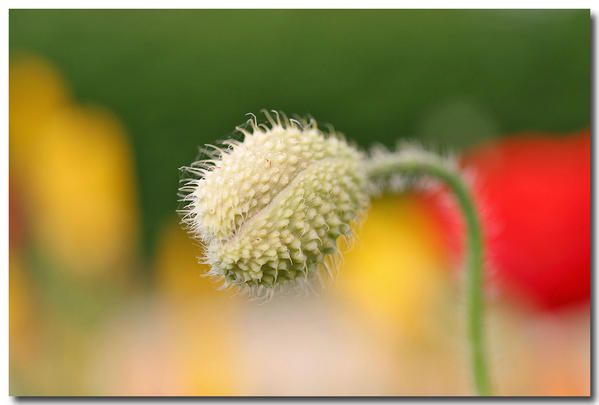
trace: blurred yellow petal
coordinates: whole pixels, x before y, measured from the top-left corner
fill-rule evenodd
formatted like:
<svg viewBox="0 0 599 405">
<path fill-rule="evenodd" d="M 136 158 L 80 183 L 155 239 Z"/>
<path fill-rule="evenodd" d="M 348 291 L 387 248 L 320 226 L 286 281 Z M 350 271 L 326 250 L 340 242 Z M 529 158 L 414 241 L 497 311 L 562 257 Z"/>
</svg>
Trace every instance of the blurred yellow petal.
<svg viewBox="0 0 599 405">
<path fill-rule="evenodd" d="M 203 276 L 208 270 L 208 265 L 199 263 L 203 252 L 201 245 L 189 237 L 176 218 L 172 218 L 164 226 L 157 248 L 155 273 L 158 290 L 167 297 L 177 300 L 188 300 L 206 296 L 231 300 L 233 295 L 230 290 L 218 291 L 218 283 Z"/>
<path fill-rule="evenodd" d="M 441 243 L 434 224 L 426 211 L 413 196 L 403 195 L 375 201 L 365 221 L 357 231 L 356 239 L 353 246 L 345 255 L 337 283 L 339 291 L 376 322 L 399 330 L 402 335 L 414 338 L 423 338 L 435 324 L 436 308 L 443 304 L 450 290 L 450 285 L 442 252 Z"/>
<path fill-rule="evenodd" d="M 11 60 L 9 71 L 9 139 L 11 164 L 18 168 L 25 166 L 32 157 L 30 147 L 37 142 L 40 129 L 53 115 L 55 111 L 61 109 L 69 103 L 69 95 L 62 78 L 52 65 L 43 59 L 32 55 L 20 55 Z"/>
<path fill-rule="evenodd" d="M 136 194 L 131 152 L 123 130 L 118 121 L 108 112 L 95 108 L 73 107 L 59 110 L 39 132 L 35 143 L 30 148 L 30 163 L 27 169 L 28 208 L 42 249 L 69 270 L 88 273 L 96 271 L 104 272 L 129 262 L 137 244 L 137 217 Z"/>
</svg>

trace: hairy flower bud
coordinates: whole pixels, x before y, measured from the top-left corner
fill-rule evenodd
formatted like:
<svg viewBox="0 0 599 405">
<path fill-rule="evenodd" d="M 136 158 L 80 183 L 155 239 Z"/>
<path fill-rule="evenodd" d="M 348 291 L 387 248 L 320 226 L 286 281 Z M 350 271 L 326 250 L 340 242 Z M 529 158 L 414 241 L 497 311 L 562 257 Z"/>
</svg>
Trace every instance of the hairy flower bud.
<svg viewBox="0 0 599 405">
<path fill-rule="evenodd" d="M 225 141 L 226 149 L 214 148 L 213 159 L 196 162 L 186 169 L 195 176 L 181 188 L 186 205 L 183 220 L 193 235 L 205 244 L 206 261 L 211 267 L 209 274 L 224 280 L 224 286 L 232 285 L 246 288 L 251 295 L 270 296 L 278 287 L 302 285 L 319 276 L 321 268 L 328 266 L 327 259 L 337 254 L 337 237 L 351 235 L 350 222 L 356 219 L 368 202 L 366 176 L 361 168 L 364 156 L 335 133 L 325 134 L 318 129 L 314 121 L 300 123 L 275 114 L 275 119 L 266 114 L 271 126 L 257 124 L 255 118 L 249 121 L 251 130 L 237 128 L 244 136 L 243 141 Z"/>
</svg>

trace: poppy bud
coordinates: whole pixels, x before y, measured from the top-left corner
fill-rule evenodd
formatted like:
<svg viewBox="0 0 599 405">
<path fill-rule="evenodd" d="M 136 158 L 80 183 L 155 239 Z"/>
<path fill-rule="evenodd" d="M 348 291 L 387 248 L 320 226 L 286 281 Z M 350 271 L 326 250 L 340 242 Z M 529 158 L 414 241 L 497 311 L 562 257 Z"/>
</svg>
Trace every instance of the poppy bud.
<svg viewBox="0 0 599 405">
<path fill-rule="evenodd" d="M 181 189 L 186 203 L 183 220 L 192 234 L 205 244 L 205 261 L 211 268 L 209 274 L 224 281 L 224 286 L 233 285 L 249 291 L 253 296 L 271 296 L 278 287 L 293 287 L 307 285 L 319 274 L 322 267 L 330 270 L 331 260 L 337 252 L 337 237 L 351 235 L 350 222 L 355 220 L 368 203 L 366 174 L 360 170 L 364 158 L 360 152 L 335 134 L 323 134 L 313 121 L 301 123 L 275 114 L 275 119 L 267 114 L 270 125 L 257 124 L 255 118 L 249 121 L 250 130 L 238 128 L 244 137 L 243 141 L 226 141 L 224 149 L 214 147 L 212 159 L 196 162 L 186 170 L 196 176 L 188 180 Z"/>
</svg>

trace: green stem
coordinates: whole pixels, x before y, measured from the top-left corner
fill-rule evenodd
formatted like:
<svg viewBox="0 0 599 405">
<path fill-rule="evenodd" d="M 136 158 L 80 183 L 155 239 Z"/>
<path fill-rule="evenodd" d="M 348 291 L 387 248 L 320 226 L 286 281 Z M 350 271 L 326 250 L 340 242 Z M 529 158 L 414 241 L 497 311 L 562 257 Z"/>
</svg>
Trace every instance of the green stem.
<svg viewBox="0 0 599 405">
<path fill-rule="evenodd" d="M 483 246 L 481 228 L 474 203 L 467 187 L 458 170 L 452 167 L 434 154 L 421 151 L 391 154 L 387 154 L 371 159 L 367 164 L 368 177 L 375 183 L 382 183 L 388 181 L 395 175 L 421 175 L 434 177 L 442 181 L 454 194 L 465 220 L 467 235 L 467 273 L 466 277 L 467 311 L 467 328 L 472 374 L 477 395 L 491 396 L 491 390 L 485 355 L 483 328 L 483 316 L 484 312 L 482 292 L 483 276 Z"/>
</svg>

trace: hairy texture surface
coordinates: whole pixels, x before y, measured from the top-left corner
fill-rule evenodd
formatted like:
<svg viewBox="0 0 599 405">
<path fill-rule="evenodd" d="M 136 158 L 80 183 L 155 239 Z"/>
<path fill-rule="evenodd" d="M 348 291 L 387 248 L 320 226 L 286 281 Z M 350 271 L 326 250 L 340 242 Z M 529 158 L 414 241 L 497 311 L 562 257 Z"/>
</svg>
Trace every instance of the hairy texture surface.
<svg viewBox="0 0 599 405">
<path fill-rule="evenodd" d="M 451 154 L 432 153 L 417 143 L 402 142 L 397 144 L 395 150 L 390 150 L 381 145 L 371 148 L 364 170 L 370 175 L 369 192 L 371 196 L 380 196 L 386 192 L 399 193 L 411 189 L 426 190 L 437 189 L 442 186 L 436 178 L 410 173 L 409 166 L 415 163 L 419 165 L 427 164 L 438 167 L 449 173 L 456 173 L 470 183 L 473 174 L 459 167 L 456 158 Z M 405 168 L 399 171 L 390 168 L 399 164 Z M 374 176 L 373 172 L 381 172 Z"/>
<path fill-rule="evenodd" d="M 368 203 L 367 180 L 362 169 L 364 156 L 335 133 L 325 134 L 317 128 L 315 121 L 301 122 L 290 120 L 275 113 L 275 119 L 267 114 L 270 125 L 258 125 L 255 118 L 249 121 L 249 130 L 238 128 L 244 137 L 243 142 L 227 141 L 225 149 L 214 147 L 213 159 L 196 162 L 186 169 L 196 177 L 188 180 L 181 189 L 186 205 L 183 220 L 190 232 L 205 245 L 205 260 L 211 267 L 209 274 L 223 280 L 225 287 L 231 285 L 241 287 L 255 296 L 269 296 L 282 287 L 308 286 L 315 277 L 319 278 L 321 269 L 331 270 L 332 260 L 337 252 L 337 238 L 341 236 L 351 237 L 350 223 L 358 217 Z"/>
</svg>

